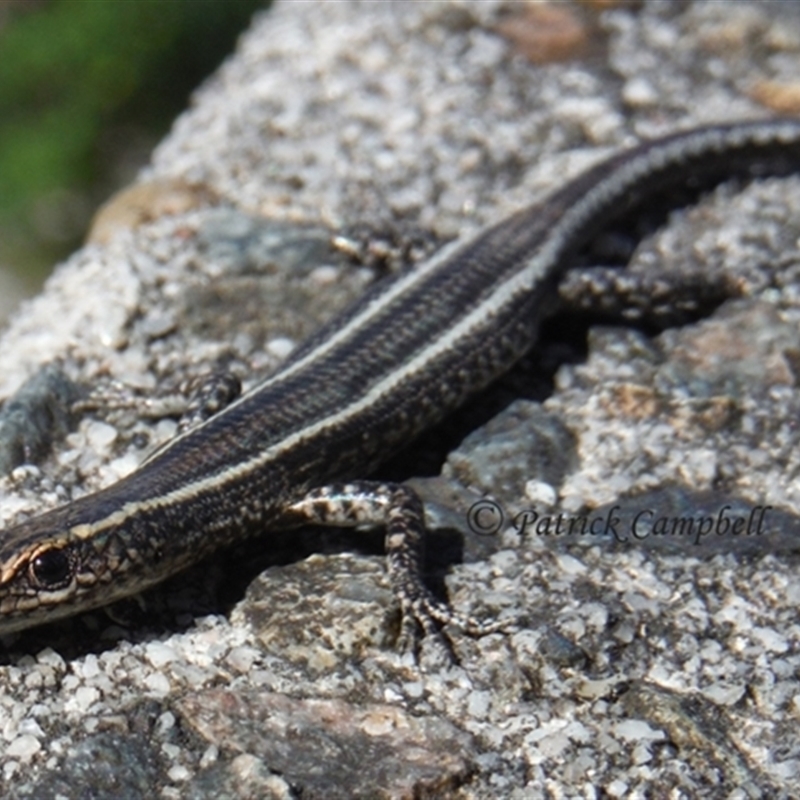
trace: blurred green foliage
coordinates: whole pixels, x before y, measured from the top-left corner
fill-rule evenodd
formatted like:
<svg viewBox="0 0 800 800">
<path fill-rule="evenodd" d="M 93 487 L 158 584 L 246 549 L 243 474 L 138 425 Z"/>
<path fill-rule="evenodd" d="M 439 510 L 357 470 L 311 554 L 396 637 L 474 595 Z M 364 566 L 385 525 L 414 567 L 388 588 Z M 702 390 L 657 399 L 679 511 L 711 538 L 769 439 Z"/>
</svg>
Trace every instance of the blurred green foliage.
<svg viewBox="0 0 800 800">
<path fill-rule="evenodd" d="M 96 205 L 131 177 L 177 114 L 186 106 L 190 92 L 234 49 L 236 38 L 247 26 L 253 11 L 268 4 L 263 0 L 0 0 L 0 93 L 0 264 L 39 273 L 78 245 Z"/>
</svg>

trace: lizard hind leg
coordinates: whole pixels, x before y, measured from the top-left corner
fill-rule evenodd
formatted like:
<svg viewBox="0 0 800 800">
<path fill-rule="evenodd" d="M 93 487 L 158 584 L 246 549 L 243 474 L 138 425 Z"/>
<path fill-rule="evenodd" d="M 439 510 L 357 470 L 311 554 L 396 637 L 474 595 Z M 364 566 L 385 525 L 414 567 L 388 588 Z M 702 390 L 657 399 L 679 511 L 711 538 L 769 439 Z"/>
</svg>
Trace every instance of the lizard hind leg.
<svg viewBox="0 0 800 800">
<path fill-rule="evenodd" d="M 315 524 L 336 526 L 383 525 L 386 529 L 386 546 L 389 575 L 393 591 L 400 605 L 402 616 L 400 649 L 416 649 L 421 629 L 422 635 L 440 638 L 439 625 L 451 624 L 472 635 L 483 635 L 507 628 L 506 621 L 484 622 L 456 613 L 445 603 L 436 598 L 423 581 L 421 568 L 423 543 L 425 534 L 424 513 L 421 501 L 413 490 L 401 484 L 370 482 L 351 482 L 314 489 L 285 509 L 282 520 L 291 524 Z"/>
</svg>

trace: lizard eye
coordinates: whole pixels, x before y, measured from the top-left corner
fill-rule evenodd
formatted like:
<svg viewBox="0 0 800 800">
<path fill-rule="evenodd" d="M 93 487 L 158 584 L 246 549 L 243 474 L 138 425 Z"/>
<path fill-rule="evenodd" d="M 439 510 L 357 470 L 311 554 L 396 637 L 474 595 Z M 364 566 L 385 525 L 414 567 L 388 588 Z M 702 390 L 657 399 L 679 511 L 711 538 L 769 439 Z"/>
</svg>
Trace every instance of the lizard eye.
<svg viewBox="0 0 800 800">
<path fill-rule="evenodd" d="M 38 586 L 48 589 L 59 589 L 65 587 L 70 581 L 73 571 L 72 561 L 64 548 L 50 548 L 42 551 L 30 561 L 29 570 L 31 578 Z"/>
</svg>

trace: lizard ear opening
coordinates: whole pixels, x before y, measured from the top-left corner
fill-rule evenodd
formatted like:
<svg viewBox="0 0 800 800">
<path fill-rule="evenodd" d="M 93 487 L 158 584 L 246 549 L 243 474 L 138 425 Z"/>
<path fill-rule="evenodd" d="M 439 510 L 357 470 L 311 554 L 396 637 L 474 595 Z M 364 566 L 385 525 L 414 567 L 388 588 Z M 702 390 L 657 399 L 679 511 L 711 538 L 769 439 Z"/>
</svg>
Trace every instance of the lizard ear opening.
<svg viewBox="0 0 800 800">
<path fill-rule="evenodd" d="M 71 581 L 74 575 L 74 564 L 66 549 L 62 547 L 46 546 L 31 558 L 28 569 L 31 581 L 40 588 L 48 590 L 54 590 L 65 588 Z"/>
</svg>

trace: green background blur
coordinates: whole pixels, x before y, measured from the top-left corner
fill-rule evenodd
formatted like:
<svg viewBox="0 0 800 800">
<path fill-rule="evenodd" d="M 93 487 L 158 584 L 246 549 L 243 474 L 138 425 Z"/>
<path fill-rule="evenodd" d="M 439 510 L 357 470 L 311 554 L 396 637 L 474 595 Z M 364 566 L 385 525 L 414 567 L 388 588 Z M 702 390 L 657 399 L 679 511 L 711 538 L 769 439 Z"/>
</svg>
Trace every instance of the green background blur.
<svg viewBox="0 0 800 800">
<path fill-rule="evenodd" d="M 268 5 L 265 0 L 0 0 L 0 269 L 10 270 L 32 291 L 54 265 L 79 246 L 94 211 L 113 191 L 130 182 L 179 112 L 187 106 L 190 93 L 233 51 L 238 35 L 247 28 L 253 12 Z"/>
</svg>

